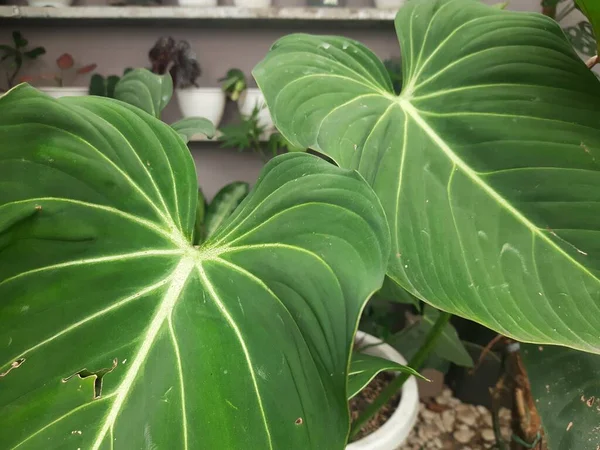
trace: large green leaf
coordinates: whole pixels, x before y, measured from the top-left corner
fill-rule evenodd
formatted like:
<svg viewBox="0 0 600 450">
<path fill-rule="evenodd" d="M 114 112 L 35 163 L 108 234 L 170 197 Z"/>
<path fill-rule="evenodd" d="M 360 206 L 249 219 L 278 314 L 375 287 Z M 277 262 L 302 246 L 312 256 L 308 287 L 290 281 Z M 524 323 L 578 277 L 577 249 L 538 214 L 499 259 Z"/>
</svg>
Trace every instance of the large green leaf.
<svg viewBox="0 0 600 450">
<path fill-rule="evenodd" d="M 558 25 L 543 15 L 504 11 L 483 5 L 477 0 L 425 0 L 410 2 L 397 13 L 396 27 L 403 54 L 403 91 L 396 97 L 384 66 L 374 54 L 357 42 L 337 37 L 294 35 L 279 40 L 254 72 L 279 130 L 295 145 L 310 147 L 328 155 L 343 167 L 358 169 L 374 188 L 384 205 L 392 235 L 392 251 L 388 274 L 409 291 L 440 309 L 475 320 L 505 335 L 529 342 L 556 343 L 600 353 L 600 126 L 600 83 L 575 54 Z"/>
<path fill-rule="evenodd" d="M 385 359 L 363 353 L 354 352 L 352 356 L 350 370 L 348 376 L 348 399 L 351 399 L 367 386 L 376 375 L 383 371 L 395 371 L 407 373 L 418 377 L 424 379 L 417 371 L 407 366 Z"/>
<path fill-rule="evenodd" d="M 542 419 L 549 450 L 597 450 L 600 445 L 600 436 L 598 432 L 598 425 L 600 421 L 600 356 L 581 352 L 562 347 L 523 345 L 521 353 L 526 366 L 537 408 Z"/>
<path fill-rule="evenodd" d="M 170 101 L 173 90 L 173 84 L 170 74 L 158 75 L 153 73 L 146 69 L 135 69 L 126 73 L 115 86 L 114 91 L 114 97 L 129 104 L 133 105 L 158 118 L 160 117 L 162 111 Z"/>
<path fill-rule="evenodd" d="M 364 301 L 382 284 L 389 247 L 388 230 L 377 197 L 357 173 L 340 169 L 307 154 L 288 154 L 267 163 L 253 191 L 215 234 L 199 248 L 191 245 L 198 194 L 196 175 L 188 149 L 171 128 L 138 109 L 110 99 L 95 97 L 53 99 L 23 84 L 0 98 L 0 413 L 1 421 L 0 448 L 172 449 L 343 449 L 348 429 L 346 379 L 354 333 Z"/>
</svg>

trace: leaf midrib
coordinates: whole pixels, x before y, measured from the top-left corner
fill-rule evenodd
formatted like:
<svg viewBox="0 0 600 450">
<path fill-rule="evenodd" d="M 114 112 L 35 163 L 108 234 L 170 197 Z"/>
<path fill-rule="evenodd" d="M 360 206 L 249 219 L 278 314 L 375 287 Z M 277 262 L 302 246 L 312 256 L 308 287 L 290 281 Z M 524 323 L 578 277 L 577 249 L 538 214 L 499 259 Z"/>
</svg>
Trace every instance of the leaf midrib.
<svg viewBox="0 0 600 450">
<path fill-rule="evenodd" d="M 565 257 L 574 265 L 585 274 L 598 283 L 600 280 L 578 261 L 568 254 L 521 213 L 517 210 L 505 199 L 497 192 L 480 178 L 477 173 L 466 164 L 435 131 L 420 114 L 407 98 L 402 95 L 397 97 L 397 101 L 405 112 L 452 162 L 458 168 L 493 199 L 498 204 L 512 215 L 530 231 L 534 236 L 539 238 Z M 396 207 L 398 211 L 399 208 L 399 198 Z M 401 186 L 398 187 L 400 192 Z"/>
</svg>

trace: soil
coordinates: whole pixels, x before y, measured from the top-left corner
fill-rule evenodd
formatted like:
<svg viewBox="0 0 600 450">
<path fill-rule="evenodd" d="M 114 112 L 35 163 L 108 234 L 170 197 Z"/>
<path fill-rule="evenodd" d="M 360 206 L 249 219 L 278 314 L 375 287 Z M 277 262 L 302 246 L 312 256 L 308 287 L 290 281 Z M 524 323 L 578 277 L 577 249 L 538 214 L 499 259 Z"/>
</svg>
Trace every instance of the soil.
<svg viewBox="0 0 600 450">
<path fill-rule="evenodd" d="M 349 401 L 352 422 L 354 422 L 373 401 L 387 386 L 394 378 L 393 374 L 386 372 L 381 372 L 357 395 Z M 396 409 L 400 399 L 400 392 L 394 396 L 367 422 L 353 438 L 352 441 L 358 440 L 377 430 L 388 420 Z"/>
</svg>

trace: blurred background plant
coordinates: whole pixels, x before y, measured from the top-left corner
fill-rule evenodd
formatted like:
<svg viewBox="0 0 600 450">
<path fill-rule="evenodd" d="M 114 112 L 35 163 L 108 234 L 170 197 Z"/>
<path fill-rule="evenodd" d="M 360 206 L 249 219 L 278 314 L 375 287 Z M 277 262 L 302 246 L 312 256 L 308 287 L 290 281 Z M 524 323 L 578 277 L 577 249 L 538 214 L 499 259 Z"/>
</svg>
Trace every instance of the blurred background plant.
<svg viewBox="0 0 600 450">
<path fill-rule="evenodd" d="M 13 41 L 12 45 L 0 45 L 0 50 L 1 54 L 0 59 L 0 63 L 7 64 L 6 80 L 8 89 L 12 88 L 25 60 L 33 60 L 46 53 L 45 48 L 40 46 L 27 50 L 28 44 L 29 44 L 20 31 L 13 31 L 12 34 Z"/>
</svg>

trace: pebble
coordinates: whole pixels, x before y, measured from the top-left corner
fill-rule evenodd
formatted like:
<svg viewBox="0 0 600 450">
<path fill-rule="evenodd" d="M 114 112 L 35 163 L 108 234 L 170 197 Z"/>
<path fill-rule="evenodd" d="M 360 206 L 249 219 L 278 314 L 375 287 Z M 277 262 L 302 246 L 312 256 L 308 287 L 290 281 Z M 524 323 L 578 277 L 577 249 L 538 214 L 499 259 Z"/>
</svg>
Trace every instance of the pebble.
<svg viewBox="0 0 600 450">
<path fill-rule="evenodd" d="M 481 435 L 484 440 L 490 442 L 494 441 L 495 439 L 495 435 L 493 430 L 488 428 L 481 431 Z"/>
<path fill-rule="evenodd" d="M 477 418 L 473 411 L 469 409 L 464 410 L 460 410 L 460 412 L 457 408 L 457 416 L 456 416 L 459 421 L 471 427 L 475 425 Z"/>
<path fill-rule="evenodd" d="M 469 429 L 462 429 L 454 432 L 453 435 L 454 439 L 458 442 L 462 444 L 466 444 L 470 442 L 473 437 L 475 436 L 475 432 Z"/>
<path fill-rule="evenodd" d="M 452 432 L 454 428 L 455 420 L 455 412 L 452 410 L 447 410 L 443 412 L 442 413 L 442 421 L 446 432 Z"/>
<path fill-rule="evenodd" d="M 396 450 L 480 450 L 492 449 L 496 444 L 496 438 L 493 430 L 491 413 L 486 407 L 464 404 L 458 399 L 454 397 L 450 389 L 446 388 L 431 401 L 437 402 L 437 407 L 431 406 L 430 410 L 424 402 L 420 404 L 417 424 L 403 445 Z M 502 436 L 508 441 L 512 434 L 510 426 L 511 418 L 511 410 L 502 407 L 498 413 Z M 438 405 L 446 406 L 441 408 Z"/>
</svg>

